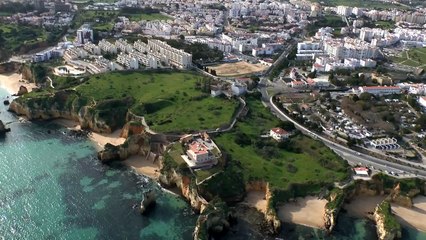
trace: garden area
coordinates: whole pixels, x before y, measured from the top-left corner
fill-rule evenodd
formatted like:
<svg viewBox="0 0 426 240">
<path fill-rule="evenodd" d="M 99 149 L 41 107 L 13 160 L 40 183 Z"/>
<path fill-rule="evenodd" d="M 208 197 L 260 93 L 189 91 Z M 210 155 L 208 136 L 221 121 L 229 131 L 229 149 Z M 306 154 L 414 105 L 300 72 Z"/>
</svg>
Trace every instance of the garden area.
<svg viewBox="0 0 426 240">
<path fill-rule="evenodd" d="M 413 67 L 418 67 L 422 68 L 426 71 L 426 48 L 414 48 L 412 49 L 400 52 L 397 56 L 391 57 L 391 60 L 396 63 Z"/>
</svg>

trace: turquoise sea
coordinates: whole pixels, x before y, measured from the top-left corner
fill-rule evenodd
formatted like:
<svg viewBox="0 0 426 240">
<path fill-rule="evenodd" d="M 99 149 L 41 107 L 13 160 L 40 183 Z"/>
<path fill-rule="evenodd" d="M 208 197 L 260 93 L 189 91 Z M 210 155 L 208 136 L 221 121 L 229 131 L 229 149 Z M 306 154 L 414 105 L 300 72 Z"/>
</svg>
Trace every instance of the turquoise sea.
<svg viewBox="0 0 426 240">
<path fill-rule="evenodd" d="M 77 139 L 66 134 L 67 130 L 57 125 L 46 123 L 20 123 L 7 109 L 2 103 L 7 92 L 0 88 L 0 119 L 13 130 L 0 140 L 0 239 L 11 240 L 38 239 L 190 239 L 197 217 L 182 198 L 158 190 L 159 196 L 156 207 L 146 216 L 142 216 L 132 207 L 141 200 L 141 193 L 148 188 L 159 188 L 156 184 L 124 167 L 118 166 L 106 166 L 99 163 L 95 157 L 96 152 L 93 144 L 86 139 Z"/>
<path fill-rule="evenodd" d="M 22 123 L 12 114 L 6 111 L 7 107 L 2 104 L 7 92 L 0 88 L 0 119 L 13 130 L 0 140 L 0 240 L 45 239 L 140 239 L 148 240 L 177 239 L 191 239 L 197 216 L 191 210 L 188 204 L 180 197 L 161 191 L 156 184 L 126 168 L 119 165 L 113 166 L 101 165 L 96 158 L 95 146 L 87 139 L 70 137 L 65 128 L 49 123 Z M 355 239 L 376 239 L 374 225 L 365 220 L 351 218 L 341 213 L 333 235 L 326 236 L 324 232 L 301 226 L 285 224 L 281 239 Z M 146 216 L 141 215 L 132 207 L 140 201 L 142 192 L 152 188 L 157 189 L 159 196 L 156 207 Z M 225 239 L 265 239 L 264 235 L 251 233 L 246 225 L 229 234 Z M 410 239 L 426 240 L 426 234 L 404 227 L 403 239 Z"/>
</svg>

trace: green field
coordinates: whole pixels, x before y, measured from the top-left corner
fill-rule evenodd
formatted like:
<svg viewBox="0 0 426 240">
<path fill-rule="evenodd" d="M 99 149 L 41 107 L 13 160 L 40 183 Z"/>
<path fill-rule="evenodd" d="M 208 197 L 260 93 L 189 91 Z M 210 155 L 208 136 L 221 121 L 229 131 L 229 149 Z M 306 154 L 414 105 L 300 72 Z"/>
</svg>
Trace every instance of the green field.
<svg viewBox="0 0 426 240">
<path fill-rule="evenodd" d="M 409 49 L 411 50 L 401 52 L 398 56 L 392 57 L 391 58 L 392 61 L 396 63 L 405 65 L 413 67 L 418 67 L 422 68 L 426 70 L 426 48 L 415 48 L 413 49 Z"/>
<path fill-rule="evenodd" d="M 42 28 L 34 26 L 28 26 L 20 24 L 21 25 L 15 24 L 0 24 L 0 38 L 4 39 L 4 43 L 0 43 L 0 47 L 13 52 L 16 52 L 23 47 L 32 45 L 46 41 L 47 37 L 47 32 Z"/>
<path fill-rule="evenodd" d="M 118 16 L 124 16 L 128 17 L 132 21 L 136 21 L 145 20 L 149 21 L 154 20 L 165 20 L 169 19 L 168 17 L 158 13 L 153 13 L 149 14 L 145 13 L 123 13 L 119 11 L 114 11 L 89 10 L 85 11 L 80 11 L 76 16 L 74 20 L 74 28 L 78 28 L 85 23 L 91 23 L 94 30 L 103 31 L 110 31 L 113 29 L 115 21 Z"/>
<path fill-rule="evenodd" d="M 321 143 L 305 136 L 299 134 L 293 137 L 289 142 L 283 143 L 284 147 L 280 146 L 275 141 L 267 139 L 261 140 L 261 135 L 267 133 L 270 129 L 279 125 L 280 121 L 270 113 L 268 109 L 264 108 L 260 101 L 254 98 L 250 97 L 247 101 L 250 111 L 247 117 L 242 122 L 238 122 L 236 132 L 222 134 L 214 139 L 215 141 L 222 150 L 231 155 L 233 160 L 239 161 L 243 170 L 244 179 L 247 181 L 256 180 L 263 180 L 268 182 L 279 189 L 287 189 L 290 184 L 297 183 L 303 184 L 316 183 L 331 183 L 345 179 L 347 176 L 347 163 Z M 238 136 L 246 137 L 252 143 L 242 144 L 236 142 Z M 296 150 L 291 150 L 288 146 L 292 145 Z"/>
<path fill-rule="evenodd" d="M 406 7 L 397 4 L 387 3 L 382 2 L 378 1 L 352 0 L 310 0 L 308 1 L 314 2 L 318 2 L 326 6 L 338 6 L 340 5 L 352 7 L 361 7 L 365 8 L 384 9 L 396 8 L 401 9 L 406 9 Z"/>
<path fill-rule="evenodd" d="M 106 74 L 93 76 L 85 83 L 75 88 L 81 95 L 90 97 L 97 101 L 112 99 L 119 99 L 130 96 L 134 98 L 136 102 L 132 107 L 131 111 L 136 114 L 145 116 L 147 122 L 153 130 L 161 132 L 182 131 L 210 129 L 220 127 L 221 125 L 229 123 L 235 110 L 238 106 L 237 100 L 232 100 L 217 98 L 212 98 L 209 93 L 202 93 L 200 89 L 196 89 L 196 83 L 203 81 L 203 77 L 189 72 L 168 72 L 164 73 L 146 72 L 116 72 Z"/>
</svg>

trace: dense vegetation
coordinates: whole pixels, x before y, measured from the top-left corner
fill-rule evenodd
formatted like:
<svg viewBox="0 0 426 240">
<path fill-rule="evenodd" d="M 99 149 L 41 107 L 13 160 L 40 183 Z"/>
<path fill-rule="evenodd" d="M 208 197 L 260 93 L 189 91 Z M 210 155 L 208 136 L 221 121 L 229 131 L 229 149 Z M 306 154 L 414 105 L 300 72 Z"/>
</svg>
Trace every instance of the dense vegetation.
<svg viewBox="0 0 426 240">
<path fill-rule="evenodd" d="M 308 25 L 307 28 L 308 35 L 312 36 L 316 33 L 318 29 L 325 27 L 329 27 L 337 29 L 339 29 L 346 26 L 346 24 L 342 19 L 342 17 L 334 15 L 326 15 L 324 16 L 318 17 L 314 23 Z"/>
<path fill-rule="evenodd" d="M 43 28 L 28 25 L 20 24 L 0 24 L 0 61 L 5 60 L 9 57 L 14 53 L 22 52 L 26 52 L 36 48 L 41 47 L 45 44 L 48 34 Z"/>
<path fill-rule="evenodd" d="M 184 51 L 192 54 L 192 58 L 194 62 L 198 63 L 215 62 L 221 61 L 223 58 L 223 52 L 217 49 L 215 49 L 209 48 L 207 44 L 200 43 L 196 43 L 190 44 L 184 42 L 184 40 L 167 40 L 167 43 L 173 47 L 184 50 Z"/>
<path fill-rule="evenodd" d="M 34 6 L 28 3 L 24 2 L 23 3 L 19 2 L 10 2 L 8 1 L 4 2 L 0 2 L 0 13 L 4 13 L 0 15 L 9 15 L 17 13 L 24 13 L 35 10 L 34 9 Z"/>
</svg>

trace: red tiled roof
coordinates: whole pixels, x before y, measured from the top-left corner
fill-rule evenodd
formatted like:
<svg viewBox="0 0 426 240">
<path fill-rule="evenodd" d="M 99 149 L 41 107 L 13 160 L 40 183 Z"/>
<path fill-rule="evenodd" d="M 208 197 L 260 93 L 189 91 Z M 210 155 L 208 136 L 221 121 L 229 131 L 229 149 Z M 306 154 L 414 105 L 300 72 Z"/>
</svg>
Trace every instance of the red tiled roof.
<svg viewBox="0 0 426 240">
<path fill-rule="evenodd" d="M 282 135 L 287 135 L 288 133 L 288 132 L 281 128 L 277 127 L 278 128 L 273 128 L 271 129 L 274 133 Z"/>
</svg>

